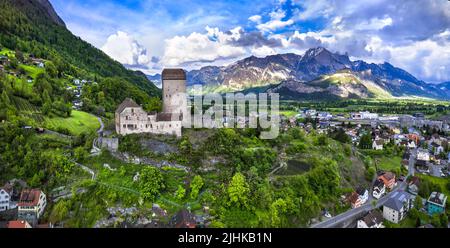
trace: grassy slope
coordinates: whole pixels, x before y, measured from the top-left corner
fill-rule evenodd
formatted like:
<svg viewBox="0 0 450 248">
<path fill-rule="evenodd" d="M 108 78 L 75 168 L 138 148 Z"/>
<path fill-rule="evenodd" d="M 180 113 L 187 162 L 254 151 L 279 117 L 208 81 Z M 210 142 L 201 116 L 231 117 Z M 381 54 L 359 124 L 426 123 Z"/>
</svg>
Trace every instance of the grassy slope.
<svg viewBox="0 0 450 248">
<path fill-rule="evenodd" d="M 384 156 L 378 158 L 380 162 L 379 165 L 380 169 L 390 171 L 399 168 L 401 164 L 401 157 L 397 156 L 390 157 Z"/>
<path fill-rule="evenodd" d="M 20 67 L 24 69 L 27 74 L 28 75 L 34 79 L 36 79 L 37 75 L 44 72 L 45 70 L 44 68 L 40 68 L 36 66 L 27 65 L 21 64 Z"/>
<path fill-rule="evenodd" d="M 72 111 L 72 116 L 68 118 L 54 117 L 56 118 L 46 118 L 45 123 L 44 122 L 45 127 L 54 130 L 58 130 L 58 128 L 67 128 L 71 134 L 78 135 L 84 132 L 87 133 L 92 132 L 98 129 L 100 125 L 96 117 L 92 115 L 85 112 L 79 111 Z"/>
</svg>

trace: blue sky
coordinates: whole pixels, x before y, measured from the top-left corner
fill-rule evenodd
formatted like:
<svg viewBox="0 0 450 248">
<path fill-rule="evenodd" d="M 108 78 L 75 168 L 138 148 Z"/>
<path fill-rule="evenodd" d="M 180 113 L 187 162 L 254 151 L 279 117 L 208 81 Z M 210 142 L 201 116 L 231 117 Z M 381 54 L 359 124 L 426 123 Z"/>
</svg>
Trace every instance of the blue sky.
<svg viewBox="0 0 450 248">
<path fill-rule="evenodd" d="M 387 61 L 410 72 L 417 77 L 429 82 L 450 81 L 450 2 L 443 0 L 423 0 L 419 1 L 401 0 L 394 1 L 388 0 L 263 0 L 259 1 L 237 0 L 198 1 L 108 0 L 99 1 L 91 0 L 49 0 L 72 32 L 105 52 L 113 58 L 132 69 L 138 69 L 150 74 L 158 72 L 164 67 L 172 67 L 181 66 L 187 69 L 193 69 L 208 65 L 225 65 L 251 55 L 262 57 L 270 54 L 292 52 L 301 54 L 310 47 L 322 46 L 334 52 L 347 53 L 354 59 L 363 59 L 369 62 L 381 63 Z"/>
</svg>

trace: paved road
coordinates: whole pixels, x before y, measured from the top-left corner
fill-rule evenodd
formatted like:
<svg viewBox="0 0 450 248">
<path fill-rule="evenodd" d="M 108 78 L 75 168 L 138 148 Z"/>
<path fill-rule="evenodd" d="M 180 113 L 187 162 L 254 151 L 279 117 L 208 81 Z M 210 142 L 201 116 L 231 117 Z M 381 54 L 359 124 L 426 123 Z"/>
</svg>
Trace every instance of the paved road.
<svg viewBox="0 0 450 248">
<path fill-rule="evenodd" d="M 379 199 L 376 203 L 375 208 L 370 199 L 364 204 L 360 207 L 352 209 L 340 214 L 333 217 L 329 219 L 313 225 L 310 227 L 315 228 L 329 228 L 334 227 L 342 223 L 353 220 L 355 218 L 359 217 L 359 215 L 365 212 L 372 210 L 372 209 L 381 207 L 389 198 L 394 192 L 401 191 L 405 191 L 407 183 L 405 181 L 398 184 L 395 189 Z M 408 175 L 414 175 L 414 168 L 416 153 L 416 149 L 411 151 L 408 169 Z"/>
<path fill-rule="evenodd" d="M 101 118 L 97 116 L 96 117 L 98 120 L 101 126 L 100 127 L 97 131 L 98 134 L 102 133 L 104 129 L 104 124 Z"/>
</svg>

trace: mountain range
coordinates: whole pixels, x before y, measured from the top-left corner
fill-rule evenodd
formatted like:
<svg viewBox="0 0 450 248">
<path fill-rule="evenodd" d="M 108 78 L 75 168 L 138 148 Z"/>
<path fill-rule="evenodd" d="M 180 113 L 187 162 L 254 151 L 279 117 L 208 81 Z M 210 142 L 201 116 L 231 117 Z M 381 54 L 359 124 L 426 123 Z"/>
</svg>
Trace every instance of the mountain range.
<svg viewBox="0 0 450 248">
<path fill-rule="evenodd" d="M 369 63 L 361 60 L 351 61 L 347 54 L 334 53 L 322 47 L 316 47 L 308 50 L 302 55 L 292 53 L 272 55 L 262 58 L 251 56 L 226 66 L 207 66 L 200 69 L 187 72 L 187 85 L 201 84 L 207 92 L 247 91 L 254 89 L 280 93 L 281 97 L 291 99 L 317 99 L 360 98 L 421 97 L 450 100 L 449 82 L 436 85 L 427 83 L 416 78 L 405 70 L 396 67 L 386 62 L 381 64 Z M 157 81 L 160 75 L 154 75 L 150 78 Z"/>
</svg>

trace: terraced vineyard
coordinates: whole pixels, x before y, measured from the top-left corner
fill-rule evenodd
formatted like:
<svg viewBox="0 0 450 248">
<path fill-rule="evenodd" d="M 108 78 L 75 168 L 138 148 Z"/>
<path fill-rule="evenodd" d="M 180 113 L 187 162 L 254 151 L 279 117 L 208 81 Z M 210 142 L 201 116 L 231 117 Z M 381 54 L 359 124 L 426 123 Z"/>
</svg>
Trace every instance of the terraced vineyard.
<svg viewBox="0 0 450 248">
<path fill-rule="evenodd" d="M 41 112 L 39 108 L 33 105 L 28 101 L 25 99 L 18 97 L 13 97 L 12 100 L 13 103 L 19 111 L 20 111 L 22 115 L 26 115 L 27 117 L 31 118 L 37 122 L 37 124 L 43 123 L 45 119 Z"/>
</svg>

